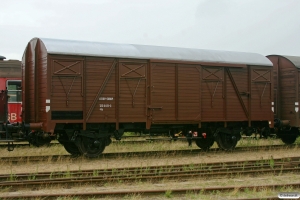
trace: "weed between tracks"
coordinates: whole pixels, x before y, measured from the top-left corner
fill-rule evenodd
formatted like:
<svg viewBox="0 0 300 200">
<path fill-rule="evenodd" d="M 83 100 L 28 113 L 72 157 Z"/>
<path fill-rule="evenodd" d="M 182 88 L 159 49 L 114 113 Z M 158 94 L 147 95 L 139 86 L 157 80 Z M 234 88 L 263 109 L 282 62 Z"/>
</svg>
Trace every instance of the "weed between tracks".
<svg viewBox="0 0 300 200">
<path fill-rule="evenodd" d="M 76 197 L 76 193 L 87 192 L 112 191 L 130 191 L 138 189 L 151 190 L 164 189 L 168 190 L 163 194 L 153 196 L 147 198 L 160 200 L 165 199 L 175 199 L 173 200 L 182 199 L 205 199 L 203 200 L 220 199 L 251 198 L 264 198 L 270 196 L 277 196 L 279 192 L 294 192 L 298 190 L 291 187 L 284 187 L 277 189 L 270 189 L 264 188 L 239 190 L 240 186 L 245 185 L 254 185 L 273 184 L 280 181 L 284 183 L 290 183 L 291 178 L 295 180 L 300 178 L 298 175 L 289 174 L 291 175 L 279 176 L 262 176 L 258 178 L 254 178 L 245 176 L 244 177 L 228 179 L 196 180 L 194 179 L 190 181 L 170 181 L 164 180 L 158 183 L 148 182 L 139 182 L 129 183 L 125 182 L 121 183 L 111 183 L 109 182 L 104 185 L 78 185 L 69 187 L 66 185 L 61 185 L 51 188 L 50 187 L 43 190 L 38 188 L 33 189 L 36 191 L 29 190 L 15 191 L 11 193 L 28 193 L 26 194 L 35 193 L 54 193 L 52 191 L 63 193 L 73 193 L 75 196 L 58 198 L 68 200 L 79 199 L 81 198 Z M 202 191 L 198 192 L 187 192 L 186 194 L 180 195 L 173 193 L 171 189 L 182 189 L 198 187 L 213 187 L 227 186 L 229 185 L 235 185 L 236 189 L 226 192 L 215 191 L 211 192 L 206 192 Z M 106 200 L 115 199 L 121 199 L 136 200 L 145 199 L 144 194 L 133 194 L 120 197 L 88 198 L 91 199 L 102 199 Z M 0 194 L 4 193 L 8 191 L 1 191 Z"/>
</svg>

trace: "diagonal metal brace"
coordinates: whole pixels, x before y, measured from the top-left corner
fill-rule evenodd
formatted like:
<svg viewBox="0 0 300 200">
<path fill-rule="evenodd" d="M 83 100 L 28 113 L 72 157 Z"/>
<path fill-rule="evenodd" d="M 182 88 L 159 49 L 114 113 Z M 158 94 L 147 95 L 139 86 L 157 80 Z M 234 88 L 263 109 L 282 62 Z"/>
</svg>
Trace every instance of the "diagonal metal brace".
<svg viewBox="0 0 300 200">
<path fill-rule="evenodd" d="M 96 95 L 94 100 L 86 116 L 86 121 L 88 120 L 91 115 L 100 96 L 104 90 L 105 87 L 111 75 L 114 70 L 117 63 L 117 62 L 115 59 L 113 63 L 110 68 L 109 71 L 106 76 L 99 90 L 97 95 Z"/>
</svg>

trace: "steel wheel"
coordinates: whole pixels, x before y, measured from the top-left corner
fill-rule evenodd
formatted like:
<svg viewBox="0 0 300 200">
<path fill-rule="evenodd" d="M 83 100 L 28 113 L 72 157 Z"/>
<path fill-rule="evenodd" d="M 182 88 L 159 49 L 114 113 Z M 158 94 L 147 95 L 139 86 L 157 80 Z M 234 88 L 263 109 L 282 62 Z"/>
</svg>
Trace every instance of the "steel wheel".
<svg viewBox="0 0 300 200">
<path fill-rule="evenodd" d="M 67 142 L 63 144 L 66 151 L 71 154 L 74 155 L 81 155 L 81 153 L 78 148 L 75 144 L 70 142 Z"/>
<path fill-rule="evenodd" d="M 280 130 L 280 136 L 279 136 L 284 143 L 287 144 L 293 144 L 296 140 L 299 134 L 299 131 L 297 127 L 291 127 L 289 130 L 288 128 L 286 129 Z"/>
<path fill-rule="evenodd" d="M 87 157 L 91 158 L 98 157 L 104 151 L 105 147 L 105 141 L 103 140 L 98 141 L 98 140 L 92 138 L 82 137 L 80 142 L 79 143 L 78 147 L 80 152 L 86 156 Z"/>
<path fill-rule="evenodd" d="M 260 133 L 261 136 L 259 137 L 262 137 L 266 139 L 270 136 L 270 128 L 268 127 L 263 127 L 261 130 L 261 135 Z"/>
<path fill-rule="evenodd" d="M 207 151 L 214 143 L 214 139 L 212 138 L 207 138 L 205 139 L 201 138 L 203 139 L 198 139 L 195 141 L 197 146 L 203 150 Z"/>
<path fill-rule="evenodd" d="M 293 144 L 296 140 L 297 136 L 284 136 L 280 138 L 282 139 L 281 140 L 286 144 Z"/>
<path fill-rule="evenodd" d="M 219 147 L 220 148 L 226 150 L 230 150 L 234 149 L 237 143 L 238 139 L 236 136 L 230 134 L 222 133 L 218 133 L 216 140 Z"/>
</svg>

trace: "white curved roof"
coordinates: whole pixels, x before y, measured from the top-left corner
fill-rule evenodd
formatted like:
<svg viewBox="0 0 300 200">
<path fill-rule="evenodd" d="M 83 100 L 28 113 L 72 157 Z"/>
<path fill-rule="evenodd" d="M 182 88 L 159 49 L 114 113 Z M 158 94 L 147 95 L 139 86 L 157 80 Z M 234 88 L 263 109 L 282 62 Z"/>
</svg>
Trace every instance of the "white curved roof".
<svg viewBox="0 0 300 200">
<path fill-rule="evenodd" d="M 77 41 L 69 40 L 50 39 L 44 38 L 39 38 L 44 44 L 49 54 L 79 55 L 84 56 L 111 57 L 141 59 L 154 59 L 169 60 L 180 61 L 225 63 L 240 64 L 255 65 L 272 66 L 271 61 L 264 56 L 256 53 L 233 52 L 229 51 L 206 50 L 202 49 L 195 49 L 171 47 L 141 45 L 129 44 L 119 44 L 96 42 Z M 32 40 L 38 39 L 37 37 Z"/>
<path fill-rule="evenodd" d="M 288 60 L 297 68 L 300 69 L 300 56 L 294 56 L 280 55 L 269 55 L 266 57 L 270 56 L 274 56 L 286 58 Z"/>
</svg>

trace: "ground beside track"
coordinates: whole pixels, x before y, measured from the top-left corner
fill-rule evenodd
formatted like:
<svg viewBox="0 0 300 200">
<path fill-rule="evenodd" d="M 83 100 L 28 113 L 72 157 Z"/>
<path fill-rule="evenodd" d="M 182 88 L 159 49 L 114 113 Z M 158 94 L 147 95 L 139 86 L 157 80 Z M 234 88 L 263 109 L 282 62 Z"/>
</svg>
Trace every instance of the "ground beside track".
<svg viewBox="0 0 300 200">
<path fill-rule="evenodd" d="M 127 157 L 121 156 L 114 159 L 109 158 L 87 159 L 83 157 L 75 159 L 59 159 L 55 162 L 51 162 L 51 160 L 37 163 L 35 162 L 29 162 L 19 165 L 12 165 L 8 166 L 9 163 L 0 163 L 1 170 L 0 174 L 15 173 L 20 173 L 25 172 L 32 173 L 38 171 L 52 171 L 67 170 L 92 169 L 96 168 L 101 169 L 116 167 L 131 167 L 140 166 L 176 164 L 204 163 L 211 162 L 219 162 L 245 160 L 263 159 L 285 157 L 291 157 L 300 155 L 300 149 L 297 145 L 293 148 L 291 148 L 276 150 L 269 150 L 247 151 L 240 152 L 236 151 L 226 152 L 200 152 L 196 154 L 166 155 L 162 155 L 158 157 L 139 157 L 129 156 Z M 26 151 L 26 148 L 22 149 Z"/>
<path fill-rule="evenodd" d="M 54 163 L 45 161 L 41 163 L 28 163 L 20 165 L 15 165 L 7 166 L 0 162 L 1 173 L 20 173 L 25 172 L 30 173 L 46 171 L 65 171 L 91 169 L 104 169 L 108 168 L 145 166 L 160 165 L 185 164 L 202 163 L 219 162 L 243 160 L 256 160 L 296 156 L 300 156 L 300 148 L 296 147 L 291 149 L 269 150 L 262 150 L 253 152 L 220 152 L 208 153 L 202 152 L 195 155 L 172 155 L 157 157 L 145 158 L 137 157 L 122 157 L 114 159 L 108 159 L 104 158 L 91 160 L 83 158 L 80 159 L 60 160 Z M 18 190 L 0 191 L 1 194 L 8 193 L 14 194 L 29 193 L 40 193 L 69 192 L 75 192 L 80 191 L 84 192 L 93 191 L 109 191 L 141 189 L 146 189 L 177 188 L 206 187 L 231 185 L 242 186 L 254 184 L 272 184 L 286 182 L 290 183 L 300 179 L 299 174 L 285 174 L 281 176 L 265 175 L 252 177 L 250 176 L 241 176 L 237 175 L 229 179 L 222 179 L 210 178 L 201 179 L 201 178 L 189 180 L 184 179 L 176 181 L 160 181 L 156 182 L 116 183 L 107 182 L 106 184 L 89 186 L 53 188 L 47 188 L 40 191 L 37 187 L 35 191 L 29 190 Z M 279 190 L 271 191 L 267 190 L 258 192 L 252 191 L 241 192 L 237 190 L 226 193 L 218 193 L 207 195 L 198 195 L 193 194 L 185 195 L 171 195 L 173 199 L 217 199 L 221 200 L 228 199 L 232 197 L 237 198 L 248 197 L 262 197 L 278 195 Z M 156 150 L 166 148 L 188 148 L 186 144 L 181 144 L 184 146 L 166 146 L 162 142 L 160 148 L 149 143 L 148 147 L 143 147 L 149 150 Z M 43 155 L 45 149 L 31 148 L 22 148 L 13 154 L 21 153 L 23 155 L 28 155 L 29 150 L 33 149 L 37 155 Z M 122 198 L 135 200 L 140 199 L 144 199 L 144 197 L 137 195 L 133 195 Z M 112 152 L 127 148 L 124 146 L 112 146 L 117 149 L 105 149 Z M 158 195 L 151 199 L 171 199 L 166 195 Z M 287 188 L 283 188 L 284 191 L 293 191 L 293 189 Z M 131 146 L 132 149 L 142 148 L 139 146 Z M 192 148 L 197 148 L 194 143 Z M 53 151 L 53 148 L 46 149 Z M 62 148 L 61 153 L 65 154 Z M 104 198 L 107 199 L 116 199 L 114 198 Z"/>
</svg>

